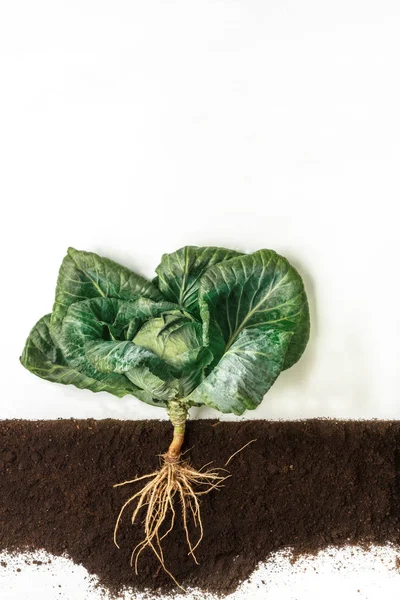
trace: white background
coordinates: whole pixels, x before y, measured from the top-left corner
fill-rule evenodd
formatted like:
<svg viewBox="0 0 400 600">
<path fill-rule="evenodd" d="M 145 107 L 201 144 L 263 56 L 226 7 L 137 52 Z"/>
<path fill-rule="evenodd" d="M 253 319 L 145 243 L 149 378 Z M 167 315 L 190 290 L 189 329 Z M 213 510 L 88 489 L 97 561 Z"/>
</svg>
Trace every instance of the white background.
<svg viewBox="0 0 400 600">
<path fill-rule="evenodd" d="M 106 255 L 151 278 L 162 254 L 186 244 L 219 245 L 250 251 L 267 246 L 287 256 L 303 275 L 312 310 L 312 337 L 302 361 L 281 376 L 260 408 L 244 418 L 362 417 L 399 418 L 400 414 L 398 222 L 400 139 L 400 6 L 397 1 L 339 0 L 330 3 L 315 0 L 103 1 L 14 1 L 0 3 L 0 151 L 2 323 L 0 417 L 43 418 L 72 417 L 163 418 L 163 413 L 132 398 L 120 399 L 45 382 L 29 374 L 17 362 L 26 338 L 35 321 L 51 309 L 58 268 L 69 245 Z M 218 416 L 211 410 L 194 410 L 192 417 Z"/>
</svg>

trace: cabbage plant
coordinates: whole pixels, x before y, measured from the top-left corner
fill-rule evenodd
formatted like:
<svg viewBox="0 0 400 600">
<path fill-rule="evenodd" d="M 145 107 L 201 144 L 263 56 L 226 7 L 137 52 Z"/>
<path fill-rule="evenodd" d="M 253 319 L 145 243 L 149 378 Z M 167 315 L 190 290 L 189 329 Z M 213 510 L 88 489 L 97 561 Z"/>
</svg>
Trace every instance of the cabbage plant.
<svg viewBox="0 0 400 600">
<path fill-rule="evenodd" d="M 156 269 L 157 276 L 151 282 L 115 262 L 92 253 L 69 248 L 60 268 L 52 313 L 41 318 L 31 330 L 20 361 L 31 372 L 47 380 L 97 392 L 108 392 L 118 397 L 131 395 L 143 402 L 166 410 L 173 426 L 173 438 L 160 470 L 139 479 L 147 481 L 143 488 L 127 500 L 118 517 L 114 539 L 123 510 L 136 499 L 133 523 L 141 510 L 145 511 L 145 537 L 132 554 L 137 569 L 137 558 L 145 547 L 150 546 L 166 570 L 160 539 L 173 528 L 175 518 L 174 495 L 180 498 L 190 555 L 195 559 L 194 551 L 203 536 L 198 495 L 219 487 L 225 478 L 221 471 L 197 470 L 182 458 L 185 424 L 190 407 L 206 405 L 225 413 L 241 414 L 257 407 L 280 373 L 298 361 L 306 346 L 309 336 L 309 309 L 301 276 L 285 258 L 273 251 L 265 249 L 249 254 L 223 248 L 187 246 L 164 256 Z M 190 515 L 201 531 L 195 544 L 188 534 L 187 521 Z"/>
</svg>

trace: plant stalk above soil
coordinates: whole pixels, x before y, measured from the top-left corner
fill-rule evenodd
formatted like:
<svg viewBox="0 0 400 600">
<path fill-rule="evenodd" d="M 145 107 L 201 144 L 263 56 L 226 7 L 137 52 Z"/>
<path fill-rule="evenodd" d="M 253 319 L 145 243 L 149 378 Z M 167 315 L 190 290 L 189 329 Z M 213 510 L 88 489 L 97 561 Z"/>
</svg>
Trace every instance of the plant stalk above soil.
<svg viewBox="0 0 400 600">
<path fill-rule="evenodd" d="M 168 414 L 173 427 L 173 439 L 164 458 L 165 462 L 175 463 L 180 461 L 186 426 L 186 422 L 188 414 L 188 407 L 184 401 L 174 401 L 174 400 L 169 403 L 168 410 Z"/>
</svg>

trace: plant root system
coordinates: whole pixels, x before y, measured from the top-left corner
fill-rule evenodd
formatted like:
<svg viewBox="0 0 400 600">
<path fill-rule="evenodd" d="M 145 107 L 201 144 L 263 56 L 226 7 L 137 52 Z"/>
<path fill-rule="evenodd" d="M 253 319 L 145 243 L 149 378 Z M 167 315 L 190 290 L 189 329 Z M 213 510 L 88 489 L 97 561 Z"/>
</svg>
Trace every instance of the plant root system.
<svg viewBox="0 0 400 600">
<path fill-rule="evenodd" d="M 144 511 L 144 539 L 136 545 L 131 554 L 131 566 L 134 565 L 136 574 L 138 573 L 138 560 L 142 552 L 146 547 L 150 547 L 160 562 L 162 567 L 180 588 L 184 590 L 166 566 L 162 542 L 174 528 L 177 510 L 176 499 L 180 505 L 184 529 L 189 553 L 198 565 L 195 552 L 203 537 L 203 527 L 199 497 L 221 487 L 223 483 L 230 475 L 223 474 L 225 469 L 205 470 L 209 463 L 198 470 L 194 469 L 189 463 L 179 458 L 172 458 L 168 452 L 161 457 L 163 462 L 160 470 L 113 486 L 118 487 L 149 479 L 145 486 L 129 498 L 122 507 L 118 516 L 114 531 L 114 542 L 118 548 L 117 535 L 119 526 L 123 513 L 128 506 L 136 501 L 136 505 L 131 518 L 132 525 L 136 522 L 140 514 Z M 198 538 L 194 541 L 189 534 L 188 523 L 190 519 L 198 533 Z"/>
</svg>

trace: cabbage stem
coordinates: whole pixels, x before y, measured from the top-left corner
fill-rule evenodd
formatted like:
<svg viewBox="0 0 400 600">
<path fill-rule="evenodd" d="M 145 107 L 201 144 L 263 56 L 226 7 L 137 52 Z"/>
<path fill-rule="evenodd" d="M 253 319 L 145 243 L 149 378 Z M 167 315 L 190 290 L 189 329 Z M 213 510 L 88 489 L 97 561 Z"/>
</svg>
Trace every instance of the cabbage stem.
<svg viewBox="0 0 400 600">
<path fill-rule="evenodd" d="M 187 405 L 181 401 L 177 400 L 173 400 L 169 402 L 167 411 L 171 422 L 174 428 L 173 433 L 173 439 L 165 456 L 165 461 L 171 463 L 179 462 L 181 455 L 181 451 L 184 439 L 188 409 Z"/>
</svg>

